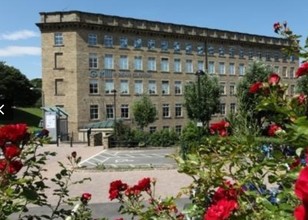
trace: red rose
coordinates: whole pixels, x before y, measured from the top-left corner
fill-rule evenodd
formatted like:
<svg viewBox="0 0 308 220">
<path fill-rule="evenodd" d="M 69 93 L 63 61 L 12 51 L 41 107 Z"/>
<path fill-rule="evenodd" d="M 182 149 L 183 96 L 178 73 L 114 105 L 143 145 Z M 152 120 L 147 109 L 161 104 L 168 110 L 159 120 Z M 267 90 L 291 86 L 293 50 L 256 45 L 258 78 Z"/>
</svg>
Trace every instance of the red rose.
<svg viewBox="0 0 308 220">
<path fill-rule="evenodd" d="M 6 169 L 7 163 L 8 162 L 4 159 L 0 159 L 0 171 L 2 172 Z"/>
<path fill-rule="evenodd" d="M 109 192 L 109 198 L 111 201 L 119 197 L 120 194 L 118 190 L 112 190 L 110 191 Z"/>
<path fill-rule="evenodd" d="M 138 182 L 138 188 L 142 191 L 149 190 L 151 186 L 151 179 L 149 178 L 144 178 Z"/>
<path fill-rule="evenodd" d="M 295 74 L 296 79 L 297 78 L 301 76 L 306 75 L 308 74 L 308 62 L 306 62 L 302 64 L 298 69 Z"/>
<path fill-rule="evenodd" d="M 300 106 L 301 105 L 305 104 L 306 100 L 306 96 L 302 93 L 298 96 L 297 97 L 297 102 Z"/>
<path fill-rule="evenodd" d="M 306 217 L 306 211 L 304 206 L 302 205 L 298 206 L 294 211 L 294 216 L 296 220 L 304 220 L 308 219 Z"/>
<path fill-rule="evenodd" d="M 268 128 L 268 135 L 271 136 L 275 136 L 277 131 L 282 130 L 282 129 L 279 125 L 275 124 L 271 124 Z"/>
<path fill-rule="evenodd" d="M 87 201 L 91 200 L 92 195 L 89 193 L 83 193 L 81 197 L 81 201 L 84 202 L 89 202 Z"/>
<path fill-rule="evenodd" d="M 22 150 L 18 147 L 12 144 L 8 145 L 5 145 L 3 148 L 3 153 L 6 159 L 10 160 L 15 157 L 18 157 L 20 155 L 21 151 Z"/>
<path fill-rule="evenodd" d="M 236 201 L 235 200 L 231 200 L 224 199 L 220 200 L 215 204 L 211 205 L 206 212 L 204 216 L 204 220 L 224 220 L 229 218 L 232 212 L 232 211 L 236 209 L 238 205 Z"/>
<path fill-rule="evenodd" d="M 11 125 L 7 125 L 0 127 L 0 135 L 1 145 L 5 144 L 6 142 L 10 142 L 17 143 L 23 140 L 27 135 L 27 125 L 25 124 L 13 124 Z"/>
<path fill-rule="evenodd" d="M 229 122 L 228 122 L 224 120 L 219 121 L 221 122 L 212 123 L 210 126 L 210 133 L 213 134 L 217 133 L 221 136 L 223 137 L 228 135 L 227 130 L 226 128 L 230 126 Z"/>
<path fill-rule="evenodd" d="M 127 196 L 136 196 L 140 195 L 141 191 L 142 190 L 140 190 L 138 185 L 134 185 L 133 187 L 130 187 L 126 189 L 125 194 Z"/>
<path fill-rule="evenodd" d="M 263 87 L 263 83 L 261 82 L 257 82 L 253 84 L 252 84 L 249 89 L 249 93 L 255 94 L 255 93 L 259 92 L 262 87 Z"/>
<path fill-rule="evenodd" d="M 295 193 L 299 199 L 308 201 L 308 168 L 306 165 L 306 167 L 302 169 L 297 180 L 295 184 Z"/>
<path fill-rule="evenodd" d="M 10 161 L 9 165 L 8 166 L 8 173 L 11 174 L 15 174 L 19 172 L 23 165 L 21 161 L 19 160 L 13 160 L 15 161 Z"/>
<path fill-rule="evenodd" d="M 129 186 L 125 183 L 121 183 L 123 182 L 121 180 L 117 180 L 110 183 L 109 195 L 109 199 L 112 200 L 119 197 L 121 191 L 125 191 L 128 187 Z"/>
<path fill-rule="evenodd" d="M 231 181 L 226 181 L 223 186 L 221 186 L 218 188 L 213 196 L 213 203 L 215 203 L 219 201 L 220 200 L 225 199 L 232 200 L 236 200 L 239 193 L 239 189 L 234 188 L 234 185 L 229 182 Z"/>
<path fill-rule="evenodd" d="M 278 74 L 274 73 L 273 73 L 269 75 L 268 80 L 269 85 L 277 85 L 278 84 L 280 80 L 280 76 Z"/>
</svg>

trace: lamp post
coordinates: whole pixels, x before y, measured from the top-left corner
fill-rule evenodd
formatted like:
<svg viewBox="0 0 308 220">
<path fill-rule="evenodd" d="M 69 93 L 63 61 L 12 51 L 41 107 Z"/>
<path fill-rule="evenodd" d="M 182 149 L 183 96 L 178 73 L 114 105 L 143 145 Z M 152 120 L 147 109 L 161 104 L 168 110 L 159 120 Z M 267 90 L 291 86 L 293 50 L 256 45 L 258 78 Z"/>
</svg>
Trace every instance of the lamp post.
<svg viewBox="0 0 308 220">
<path fill-rule="evenodd" d="M 197 124 L 199 136 L 199 142 L 201 137 L 200 127 L 204 126 L 203 125 L 202 120 L 200 114 L 202 110 L 201 107 L 200 103 L 201 91 L 199 90 L 201 90 L 200 86 L 201 88 L 200 76 L 205 75 L 205 72 L 201 70 L 198 70 L 195 74 L 197 77 L 197 91 L 198 107 L 198 114 L 197 118 L 198 120 Z"/>
</svg>

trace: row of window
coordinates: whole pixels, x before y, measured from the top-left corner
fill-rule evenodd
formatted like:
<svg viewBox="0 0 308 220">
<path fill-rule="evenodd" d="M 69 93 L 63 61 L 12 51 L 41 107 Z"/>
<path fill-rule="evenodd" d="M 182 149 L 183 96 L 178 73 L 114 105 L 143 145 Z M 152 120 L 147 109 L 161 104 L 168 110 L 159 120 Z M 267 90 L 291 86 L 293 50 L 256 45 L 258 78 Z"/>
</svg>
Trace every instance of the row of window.
<svg viewBox="0 0 308 220">
<path fill-rule="evenodd" d="M 152 39 L 143 39 L 140 37 L 136 37 L 132 40 L 132 44 L 127 37 L 119 37 L 118 42 L 119 47 L 123 49 L 127 49 L 130 45 L 136 49 L 146 48 L 149 50 L 156 50 L 158 49 L 163 52 L 168 52 L 171 48 L 175 53 L 179 53 L 184 49 L 186 54 L 192 54 L 194 50 L 199 55 L 204 55 L 204 44 L 200 43 L 194 48 L 191 42 L 182 43 L 178 41 L 170 42 L 166 40 L 161 40 L 159 44 L 156 40 Z M 207 52 L 209 56 L 213 56 L 217 54 L 223 58 L 227 53 L 231 57 L 235 57 L 237 54 L 239 58 L 243 58 L 246 56 L 250 59 L 256 58 L 260 59 L 264 59 L 267 61 L 271 61 L 272 59 L 278 63 L 281 58 L 284 62 L 288 61 L 293 62 L 297 59 L 295 56 L 290 56 L 283 54 L 279 51 L 271 52 L 267 51 L 265 52 L 258 49 L 254 50 L 250 48 L 246 50 L 240 47 L 229 46 L 226 49 L 225 46 L 219 46 L 209 45 L 207 48 Z M 105 47 L 109 48 L 113 48 L 115 43 L 114 41 L 114 37 L 110 35 L 105 35 L 102 43 Z M 99 44 L 98 35 L 94 33 L 88 33 L 88 45 L 92 46 L 96 46 Z M 63 46 L 64 44 L 63 33 L 59 32 L 54 34 L 54 44 L 57 46 Z"/>
<path fill-rule="evenodd" d="M 93 120 L 100 120 L 100 109 L 99 105 L 93 104 L 94 105 L 90 105 L 90 119 Z M 114 113 L 115 113 L 114 105 L 112 104 L 107 104 L 105 108 L 105 118 L 108 119 L 114 119 L 115 117 Z M 129 105 L 127 104 L 121 104 L 120 109 L 120 117 L 123 119 L 128 119 L 130 118 Z M 171 109 L 170 104 L 162 104 L 162 118 L 171 118 Z M 177 103 L 179 104 L 175 104 L 174 109 L 174 117 L 179 118 L 183 117 L 183 108 L 182 104 Z"/>
</svg>

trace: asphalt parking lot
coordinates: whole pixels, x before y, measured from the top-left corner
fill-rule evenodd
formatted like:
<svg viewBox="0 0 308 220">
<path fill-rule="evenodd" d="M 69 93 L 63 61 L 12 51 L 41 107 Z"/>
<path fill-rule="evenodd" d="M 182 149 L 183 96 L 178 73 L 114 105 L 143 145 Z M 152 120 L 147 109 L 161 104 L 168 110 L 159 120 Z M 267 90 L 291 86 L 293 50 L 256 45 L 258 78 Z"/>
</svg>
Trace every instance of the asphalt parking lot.
<svg viewBox="0 0 308 220">
<path fill-rule="evenodd" d="M 177 149 L 175 148 L 161 148 L 159 149 L 106 149 L 82 161 L 78 166 L 89 168 L 101 167 L 108 168 L 176 168 L 176 162 L 171 158 L 166 156 L 176 153 Z"/>
</svg>

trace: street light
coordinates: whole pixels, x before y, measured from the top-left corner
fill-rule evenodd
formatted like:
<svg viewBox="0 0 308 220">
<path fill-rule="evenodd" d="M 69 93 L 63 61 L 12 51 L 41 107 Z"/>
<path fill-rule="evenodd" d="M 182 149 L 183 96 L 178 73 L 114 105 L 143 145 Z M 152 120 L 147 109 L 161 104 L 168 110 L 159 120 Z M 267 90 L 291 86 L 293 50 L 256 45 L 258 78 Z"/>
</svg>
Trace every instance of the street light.
<svg viewBox="0 0 308 220">
<path fill-rule="evenodd" d="M 201 88 L 200 76 L 205 75 L 205 72 L 201 70 L 198 70 L 195 74 L 197 77 L 197 91 L 198 107 L 198 114 L 197 112 L 198 116 L 197 118 L 198 120 L 197 125 L 199 132 L 199 142 L 200 140 L 201 135 L 200 128 L 201 127 L 203 127 L 203 123 L 200 115 L 201 111 L 202 111 L 200 103 L 201 93 L 200 89 L 201 90 L 200 86 Z"/>
</svg>

